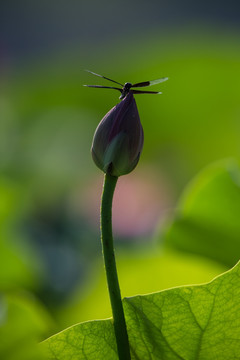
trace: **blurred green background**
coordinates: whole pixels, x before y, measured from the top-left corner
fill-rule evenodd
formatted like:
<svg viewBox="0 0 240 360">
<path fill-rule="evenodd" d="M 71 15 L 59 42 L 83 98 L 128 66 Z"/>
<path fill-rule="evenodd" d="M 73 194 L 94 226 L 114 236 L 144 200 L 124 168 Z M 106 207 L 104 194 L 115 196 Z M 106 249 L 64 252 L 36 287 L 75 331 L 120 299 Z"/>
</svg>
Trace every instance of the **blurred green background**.
<svg viewBox="0 0 240 360">
<path fill-rule="evenodd" d="M 236 0 L 225 3 L 201 1 L 130 1 L 50 1 L 34 2 L 26 1 L 1 1 L 0 8 L 0 281 L 0 332 L 3 340 L 0 350 L 2 358 L 14 359 L 21 349 L 26 360 L 25 339 L 39 340 L 77 322 L 111 316 L 103 268 L 99 235 L 99 208 L 103 176 L 93 163 L 90 154 L 92 136 L 99 121 L 119 100 L 116 91 L 84 88 L 83 84 L 110 84 L 83 71 L 88 69 L 121 82 L 138 82 L 168 76 L 170 80 L 152 88 L 163 92 L 161 96 L 137 95 L 136 99 L 145 135 L 144 150 L 137 168 L 132 174 L 120 178 L 115 196 L 113 219 L 122 296 L 151 292 L 183 284 L 206 282 L 235 264 L 240 254 L 240 241 L 239 216 L 240 206 L 238 161 L 240 154 L 239 138 L 240 124 L 240 53 L 239 38 L 240 4 Z M 197 177 L 181 197 L 182 191 L 194 176 Z"/>
</svg>

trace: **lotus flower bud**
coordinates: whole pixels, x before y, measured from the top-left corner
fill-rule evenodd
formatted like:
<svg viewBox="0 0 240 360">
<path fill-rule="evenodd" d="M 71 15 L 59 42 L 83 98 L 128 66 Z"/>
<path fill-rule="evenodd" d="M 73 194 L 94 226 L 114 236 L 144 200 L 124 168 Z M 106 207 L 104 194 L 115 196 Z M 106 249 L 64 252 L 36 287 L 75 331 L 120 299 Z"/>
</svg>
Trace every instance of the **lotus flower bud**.
<svg viewBox="0 0 240 360">
<path fill-rule="evenodd" d="M 100 122 L 95 132 L 92 145 L 91 151 L 94 162 L 104 172 L 116 177 L 130 173 L 137 165 L 143 146 L 144 135 L 136 103 L 132 93 L 131 92 L 118 104 L 109 111 Z"/>
</svg>

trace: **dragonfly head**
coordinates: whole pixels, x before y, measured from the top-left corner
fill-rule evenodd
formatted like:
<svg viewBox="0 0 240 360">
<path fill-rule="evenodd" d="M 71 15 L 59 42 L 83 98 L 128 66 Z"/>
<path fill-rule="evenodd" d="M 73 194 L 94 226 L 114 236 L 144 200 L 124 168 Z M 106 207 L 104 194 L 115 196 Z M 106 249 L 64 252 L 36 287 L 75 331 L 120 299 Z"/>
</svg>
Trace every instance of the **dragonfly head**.
<svg viewBox="0 0 240 360">
<path fill-rule="evenodd" d="M 122 99 L 126 97 L 126 96 L 129 92 L 132 86 L 132 84 L 128 82 L 126 83 L 125 83 L 123 88 L 122 91 L 121 95 L 120 95 L 119 99 Z"/>
</svg>

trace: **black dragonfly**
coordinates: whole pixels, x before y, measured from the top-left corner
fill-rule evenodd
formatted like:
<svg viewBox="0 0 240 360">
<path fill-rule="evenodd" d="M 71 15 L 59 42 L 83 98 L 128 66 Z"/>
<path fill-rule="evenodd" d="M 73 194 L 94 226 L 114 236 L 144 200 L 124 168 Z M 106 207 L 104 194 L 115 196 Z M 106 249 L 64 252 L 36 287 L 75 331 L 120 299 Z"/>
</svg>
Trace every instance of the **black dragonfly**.
<svg viewBox="0 0 240 360">
<path fill-rule="evenodd" d="M 83 85 L 85 86 L 95 88 L 100 88 L 113 89 L 117 90 L 121 92 L 119 99 L 124 99 L 126 96 L 130 91 L 134 94 L 161 94 L 161 92 L 155 91 L 145 91 L 132 89 L 132 88 L 145 87 L 161 83 L 169 79 L 166 77 L 150 81 L 146 81 L 133 84 L 128 82 L 124 84 L 124 85 L 116 81 L 106 77 L 93 72 L 88 70 L 85 70 L 88 72 L 94 75 L 102 78 L 117 84 L 121 86 L 121 88 L 119 87 L 106 86 L 98 85 Z"/>
</svg>

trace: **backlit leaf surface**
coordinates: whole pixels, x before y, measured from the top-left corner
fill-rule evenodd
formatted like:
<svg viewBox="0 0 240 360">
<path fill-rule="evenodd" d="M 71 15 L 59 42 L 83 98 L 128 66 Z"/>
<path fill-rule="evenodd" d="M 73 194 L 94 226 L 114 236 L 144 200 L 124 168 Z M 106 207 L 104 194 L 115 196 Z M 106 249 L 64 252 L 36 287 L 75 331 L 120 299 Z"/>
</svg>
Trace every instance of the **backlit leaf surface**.
<svg viewBox="0 0 240 360">
<path fill-rule="evenodd" d="M 240 304 L 239 300 L 240 294 L 240 265 L 238 264 L 231 270 L 218 277 L 211 282 L 203 285 L 179 287 L 157 293 L 123 299 L 132 355 L 132 359 L 139 360 L 155 359 L 160 360 L 173 360 L 177 359 L 186 360 L 223 360 L 240 359 Z M 107 359 L 112 360 L 117 359 L 115 342 L 113 332 L 112 320 L 95 321 L 79 324 L 69 328 L 62 332 L 46 340 L 43 345 L 48 354 L 48 358 L 52 360 Z"/>
</svg>

